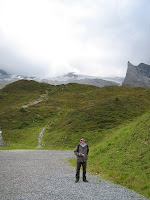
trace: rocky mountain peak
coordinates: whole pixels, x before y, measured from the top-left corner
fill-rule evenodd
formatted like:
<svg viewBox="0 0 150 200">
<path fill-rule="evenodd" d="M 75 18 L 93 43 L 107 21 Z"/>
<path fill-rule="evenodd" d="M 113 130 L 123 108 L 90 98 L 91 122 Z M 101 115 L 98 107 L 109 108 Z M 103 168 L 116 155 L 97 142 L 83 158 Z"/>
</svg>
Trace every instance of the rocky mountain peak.
<svg viewBox="0 0 150 200">
<path fill-rule="evenodd" d="M 125 79 L 123 83 L 122 84 L 123 86 L 130 87 L 142 87 L 149 88 L 150 86 L 150 65 L 149 65 L 142 63 L 141 63 L 137 66 L 135 66 L 128 61 L 128 67 Z"/>
<path fill-rule="evenodd" d="M 127 65 L 129 66 L 127 67 L 133 67 L 134 66 L 129 60 Z"/>
</svg>

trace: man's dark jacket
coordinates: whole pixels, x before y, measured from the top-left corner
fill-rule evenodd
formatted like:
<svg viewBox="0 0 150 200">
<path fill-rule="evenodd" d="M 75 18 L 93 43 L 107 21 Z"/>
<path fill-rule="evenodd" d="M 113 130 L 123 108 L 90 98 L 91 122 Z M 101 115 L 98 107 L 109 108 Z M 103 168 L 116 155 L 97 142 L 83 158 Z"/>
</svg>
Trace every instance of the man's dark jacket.
<svg viewBox="0 0 150 200">
<path fill-rule="evenodd" d="M 86 162 L 88 158 L 89 148 L 87 144 L 85 143 L 83 147 L 82 148 L 82 144 L 81 143 L 77 145 L 75 151 L 74 152 L 77 157 L 77 162 Z M 80 153 L 84 154 L 84 156 L 81 155 L 80 157 L 79 154 Z"/>
</svg>

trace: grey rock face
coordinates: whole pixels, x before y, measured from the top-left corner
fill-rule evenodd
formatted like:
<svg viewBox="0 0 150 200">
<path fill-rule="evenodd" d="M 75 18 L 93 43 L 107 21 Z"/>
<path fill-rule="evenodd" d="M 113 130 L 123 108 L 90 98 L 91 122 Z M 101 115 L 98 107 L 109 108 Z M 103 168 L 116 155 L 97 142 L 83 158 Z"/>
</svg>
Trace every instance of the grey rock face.
<svg viewBox="0 0 150 200">
<path fill-rule="evenodd" d="M 133 87 L 140 87 L 149 88 L 150 86 L 150 65 L 149 65 L 142 63 L 137 66 L 132 65 L 129 61 L 128 63 L 128 67 L 125 79 L 123 83 L 122 84 L 123 86 L 130 87 L 130 88 Z"/>
</svg>

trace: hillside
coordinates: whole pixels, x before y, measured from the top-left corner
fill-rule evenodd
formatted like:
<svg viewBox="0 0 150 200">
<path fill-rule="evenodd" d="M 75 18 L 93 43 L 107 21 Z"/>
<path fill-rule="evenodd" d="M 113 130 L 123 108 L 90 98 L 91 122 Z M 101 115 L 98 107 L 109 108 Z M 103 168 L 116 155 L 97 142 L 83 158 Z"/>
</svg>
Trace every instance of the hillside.
<svg viewBox="0 0 150 200">
<path fill-rule="evenodd" d="M 38 145 L 38 138 L 40 130 L 46 126 L 42 140 L 42 149 L 73 149 L 78 142 L 81 136 L 85 138 L 91 148 L 90 156 L 89 169 L 102 175 L 118 183 L 126 185 L 131 188 L 133 188 L 147 196 L 150 196 L 148 183 L 149 179 L 149 171 L 150 164 L 148 159 L 150 155 L 149 143 L 150 137 L 149 133 L 150 89 L 138 88 L 130 88 L 115 86 L 110 86 L 101 88 L 93 86 L 77 84 L 73 83 L 65 85 L 59 85 L 55 86 L 47 84 L 30 81 L 21 80 L 6 86 L 0 90 L 0 127 L 4 141 L 11 145 L 4 147 L 0 147 L 0 149 L 35 149 Z"/>
<path fill-rule="evenodd" d="M 108 180 L 118 184 L 126 186 L 130 189 L 132 189 L 146 196 L 146 197 L 150 197 L 150 137 L 150 112 L 149 112 L 137 118 L 135 121 L 124 124 L 110 130 L 105 131 L 105 135 L 96 145 L 92 145 L 90 150 L 90 154 L 88 162 L 88 170 L 93 173 L 101 176 Z M 76 164 L 76 159 L 70 159 L 69 161 L 74 167 Z"/>
<path fill-rule="evenodd" d="M 78 138 L 82 135 L 87 139 L 90 145 L 94 143 L 103 137 L 103 131 L 111 129 L 123 123 L 130 121 L 146 112 L 150 107 L 149 100 L 150 102 L 150 90 L 141 88 L 128 88 L 115 86 L 99 88 L 98 87 L 75 84 L 71 84 L 54 86 L 46 84 L 43 84 L 32 81 L 21 80 L 11 84 L 0 90 L 0 120 L 1 124 L 0 124 L 3 134 L 5 140 L 10 141 L 11 145 L 15 144 L 17 148 L 24 148 L 23 142 L 28 135 L 24 133 L 28 131 L 30 137 L 37 138 L 38 133 L 37 128 L 39 129 L 48 124 L 49 124 L 44 134 L 43 143 L 44 141 L 44 148 L 73 148 L 78 141 Z M 26 108 L 20 108 L 23 106 L 37 99 L 39 99 L 40 95 L 45 95 L 42 101 L 36 105 L 32 105 Z M 31 148 L 35 147 L 37 145 L 32 143 Z"/>
<path fill-rule="evenodd" d="M 91 155 L 90 153 L 89 167 L 92 172 L 100 174 L 104 176 L 105 178 L 110 179 L 116 183 L 124 185 L 131 189 L 133 189 L 140 193 L 144 194 L 145 196 L 150 197 L 150 138 L 150 113 L 146 113 L 133 122 L 125 125 L 119 126 L 119 128 L 112 129 L 112 130 L 107 132 L 104 139 L 100 141 L 98 145 L 93 148 Z"/>
</svg>

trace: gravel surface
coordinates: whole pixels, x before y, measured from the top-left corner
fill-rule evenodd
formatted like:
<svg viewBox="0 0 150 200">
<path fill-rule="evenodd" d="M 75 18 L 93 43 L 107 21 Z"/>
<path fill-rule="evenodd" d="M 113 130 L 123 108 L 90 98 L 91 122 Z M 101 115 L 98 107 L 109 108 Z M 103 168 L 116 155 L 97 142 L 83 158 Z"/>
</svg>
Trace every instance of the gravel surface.
<svg viewBox="0 0 150 200">
<path fill-rule="evenodd" d="M 81 177 L 79 182 L 75 184 L 75 168 L 71 167 L 67 162 L 67 158 L 74 157 L 73 151 L 40 150 L 12 150 L 10 151 L 0 151 L 0 200 L 33 200 L 37 199 L 42 200 L 77 200 L 75 199 L 84 200 L 142 200 L 147 199 L 131 190 L 129 190 L 124 187 L 117 185 L 113 184 L 109 182 L 99 178 L 95 175 L 87 174 L 88 183 L 83 182 Z"/>
</svg>

